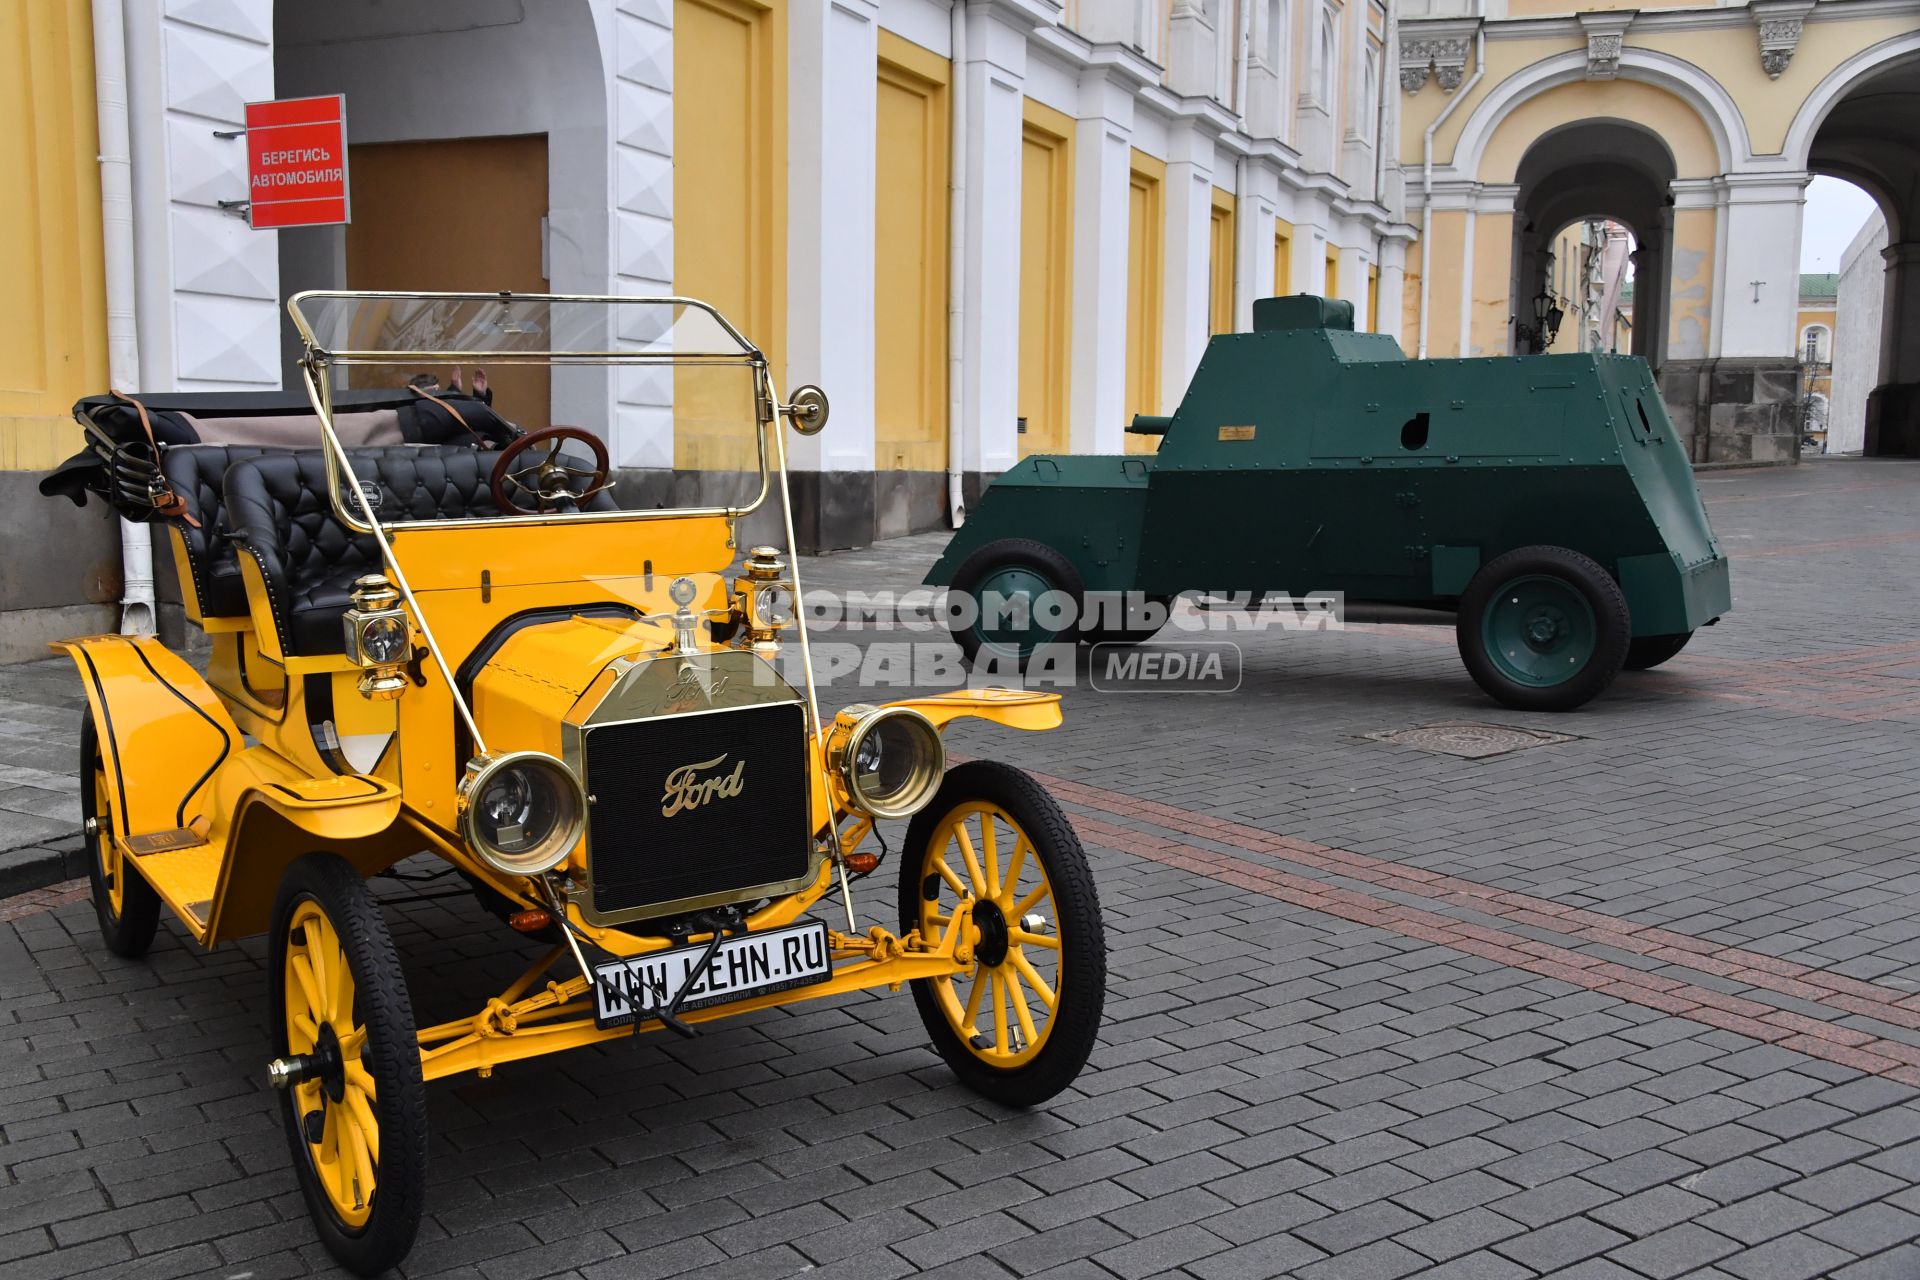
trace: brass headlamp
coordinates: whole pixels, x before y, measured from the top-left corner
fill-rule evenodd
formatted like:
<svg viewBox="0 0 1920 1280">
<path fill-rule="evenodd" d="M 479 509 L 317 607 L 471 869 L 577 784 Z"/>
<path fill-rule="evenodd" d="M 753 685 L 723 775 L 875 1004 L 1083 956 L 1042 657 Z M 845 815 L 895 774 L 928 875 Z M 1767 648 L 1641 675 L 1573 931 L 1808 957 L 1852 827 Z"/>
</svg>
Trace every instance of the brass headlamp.
<svg viewBox="0 0 1920 1280">
<path fill-rule="evenodd" d="M 878 707 L 862 704 L 843 708 L 828 729 L 825 746 L 828 767 L 836 774 L 851 808 L 875 818 L 894 819 L 909 817 L 931 802 L 944 776 L 946 759 L 940 731 L 925 714 L 908 707 Z"/>
<path fill-rule="evenodd" d="M 407 615 L 400 603 L 399 593 L 382 574 L 374 573 L 357 578 L 351 591 L 351 607 L 342 615 L 346 658 L 366 669 L 359 682 L 359 693 L 373 701 L 388 701 L 399 697 L 406 687 L 405 667 L 412 655 L 412 637 Z"/>
<path fill-rule="evenodd" d="M 735 581 L 735 609 L 742 619 L 750 646 L 758 651 L 772 650 L 778 646 L 778 633 L 795 625 L 798 603 L 793 583 L 782 577 L 787 564 L 777 548 L 763 545 L 751 548 L 743 567 L 744 573 Z"/>
</svg>

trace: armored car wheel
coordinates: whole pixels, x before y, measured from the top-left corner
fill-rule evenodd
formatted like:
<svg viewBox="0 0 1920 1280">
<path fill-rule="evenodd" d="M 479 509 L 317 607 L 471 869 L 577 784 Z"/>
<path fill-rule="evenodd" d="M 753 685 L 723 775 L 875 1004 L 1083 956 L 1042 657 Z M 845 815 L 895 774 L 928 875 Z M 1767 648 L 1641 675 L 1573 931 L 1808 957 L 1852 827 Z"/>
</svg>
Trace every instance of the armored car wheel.
<svg viewBox="0 0 1920 1280">
<path fill-rule="evenodd" d="M 1518 549 L 1493 559 L 1474 576 L 1461 599 L 1456 627 L 1459 652 L 1470 674 L 1485 692 L 1504 705 L 1524 710 L 1563 711 L 1577 708 L 1606 690 L 1627 659 L 1631 630 L 1628 602 L 1617 582 L 1593 559 L 1563 547 L 1535 546 Z"/>
<path fill-rule="evenodd" d="M 1049 545 L 1029 539 L 1010 538 L 993 541 L 971 554 L 954 574 L 949 593 L 965 599 L 950 606 L 949 629 L 971 665 L 986 659 L 1016 662 L 1023 671 L 1038 650 L 1057 642 L 1073 643 L 1077 638 L 1077 610 L 1084 596 L 1083 582 L 1073 563 Z"/>
<path fill-rule="evenodd" d="M 973 899 L 973 922 L 980 935 L 971 972 L 913 982 L 913 997 L 935 1048 L 963 1083 L 991 1100 L 1010 1106 L 1032 1106 L 1053 1097 L 1076 1078 L 1092 1051 L 1100 1022 L 1105 990 L 1105 947 L 1101 912 L 1085 853 L 1058 804 L 1025 773 L 998 762 L 972 761 L 949 770 L 933 802 L 913 819 L 908 832 L 900 888 L 901 928 L 938 938 L 962 900 Z"/>
<path fill-rule="evenodd" d="M 1689 631 L 1683 633 L 1633 638 L 1630 642 L 1623 669 L 1631 671 L 1647 670 L 1661 665 L 1675 656 L 1684 648 L 1693 633 Z"/>
<path fill-rule="evenodd" d="M 279 888 L 270 938 L 270 1028 L 276 1057 L 269 1071 L 282 1092 L 284 1125 L 303 1196 L 323 1245 L 346 1269 L 365 1277 L 385 1271 L 406 1255 L 414 1240 L 425 1199 L 427 1142 L 424 1087 L 415 1024 L 397 955 L 379 909 L 357 872 L 338 856 L 312 853 L 293 864 Z"/>
<path fill-rule="evenodd" d="M 105 944 L 112 953 L 129 959 L 145 955 L 157 931 L 160 903 L 157 892 L 124 857 L 115 841 L 116 828 L 114 799 L 100 750 L 95 722 L 90 712 L 83 712 L 80 739 L 80 783 L 82 811 L 89 855 L 88 869 L 92 900 Z"/>
</svg>

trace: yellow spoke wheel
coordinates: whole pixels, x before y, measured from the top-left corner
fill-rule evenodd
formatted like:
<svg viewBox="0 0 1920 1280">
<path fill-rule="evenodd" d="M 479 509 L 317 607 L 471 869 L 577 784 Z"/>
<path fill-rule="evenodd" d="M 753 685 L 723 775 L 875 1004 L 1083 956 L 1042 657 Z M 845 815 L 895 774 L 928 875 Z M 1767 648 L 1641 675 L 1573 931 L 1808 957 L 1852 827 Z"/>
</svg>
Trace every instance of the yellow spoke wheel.
<svg viewBox="0 0 1920 1280">
<path fill-rule="evenodd" d="M 1084 1066 L 1097 1036 L 1105 987 L 1105 947 L 1099 906 L 1084 853 L 1064 814 L 1041 787 L 1017 768 L 978 760 L 950 770 L 937 796 L 909 827 L 900 888 L 901 926 L 937 940 L 964 904 L 970 911 L 971 965 L 954 975 L 914 982 L 914 997 L 936 1048 L 967 1086 L 1005 1105 L 1033 1106 L 1064 1089 Z"/>
<path fill-rule="evenodd" d="M 379 1274 L 403 1259 L 416 1234 L 425 1194 L 426 1125 L 417 1035 L 398 958 L 377 905 L 356 871 L 338 857 L 316 853 L 294 863 L 283 881 L 275 908 L 270 983 L 276 1057 L 296 1069 L 283 1094 L 283 1114 L 295 1168 L 321 1240 L 343 1266 L 359 1275 Z"/>
<path fill-rule="evenodd" d="M 86 840 L 89 854 L 89 878 L 92 897 L 104 942 L 113 953 L 131 959 L 146 954 L 157 931 L 160 903 L 157 893 L 143 877 L 122 858 L 115 836 L 120 833 L 117 791 L 107 772 L 92 712 L 82 712 L 79 785 Z"/>
</svg>

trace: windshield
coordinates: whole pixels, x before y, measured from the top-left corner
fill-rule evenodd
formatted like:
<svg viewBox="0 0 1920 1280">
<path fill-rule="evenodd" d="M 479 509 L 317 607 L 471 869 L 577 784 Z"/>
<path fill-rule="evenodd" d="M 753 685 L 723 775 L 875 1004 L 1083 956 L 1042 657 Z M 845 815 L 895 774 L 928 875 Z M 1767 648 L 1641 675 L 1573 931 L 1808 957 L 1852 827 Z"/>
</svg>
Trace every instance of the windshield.
<svg viewBox="0 0 1920 1280">
<path fill-rule="evenodd" d="M 696 300 L 532 295 L 320 292 L 295 295 L 288 307 L 308 349 L 303 367 L 315 409 L 330 430 L 326 454 L 327 495 L 338 517 L 355 529 L 509 521 L 648 519 L 677 514 L 743 514 L 759 506 L 769 491 L 768 409 L 774 398 L 762 354 L 713 308 Z M 741 488 L 742 505 L 673 507 L 679 476 L 689 471 L 721 471 L 758 477 L 758 485 Z"/>
</svg>

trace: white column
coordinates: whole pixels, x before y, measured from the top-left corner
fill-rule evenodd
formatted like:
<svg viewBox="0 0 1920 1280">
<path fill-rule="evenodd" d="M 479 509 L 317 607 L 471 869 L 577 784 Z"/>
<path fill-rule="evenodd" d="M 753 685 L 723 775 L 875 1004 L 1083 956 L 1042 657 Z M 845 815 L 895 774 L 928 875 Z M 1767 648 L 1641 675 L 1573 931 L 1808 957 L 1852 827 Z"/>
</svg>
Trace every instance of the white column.
<svg viewBox="0 0 1920 1280">
<path fill-rule="evenodd" d="M 1723 178 L 1726 192 L 1725 235 L 1716 252 L 1723 266 L 1716 278 L 1715 313 L 1719 335 L 1718 349 L 1708 354 L 1732 357 L 1791 356 L 1795 349 L 1799 275 L 1798 254 L 1807 173 L 1754 175 L 1734 173 Z"/>
<path fill-rule="evenodd" d="M 1353 303 L 1354 309 L 1355 331 L 1363 331 L 1367 329 L 1368 281 L 1368 268 L 1374 265 L 1371 246 L 1349 247 L 1340 244 L 1336 238 L 1335 243 L 1339 248 L 1337 276 L 1339 295 Z"/>
<path fill-rule="evenodd" d="M 1404 322 L 1405 264 L 1408 242 L 1397 236 L 1389 235 L 1381 240 L 1380 256 L 1378 332 L 1393 337 L 1405 347 L 1406 341 L 1402 331 Z"/>
<path fill-rule="evenodd" d="M 1007 26 L 993 10 L 973 9 L 969 11 L 966 63 L 954 73 L 965 78 L 965 155 L 952 161 L 965 169 L 964 226 L 952 229 L 964 247 L 961 329 L 964 357 L 960 370 L 962 471 L 996 473 L 1010 468 L 1018 459 L 1019 305 L 1023 112 L 1026 42 L 1024 32 Z"/>
<path fill-rule="evenodd" d="M 1236 227 L 1237 251 L 1235 328 L 1241 332 L 1251 331 L 1253 305 L 1256 300 L 1274 295 L 1273 264 L 1274 216 L 1271 203 L 1243 192 L 1236 201 Z"/>
<path fill-rule="evenodd" d="M 1881 327 L 1881 354 L 1873 386 L 1920 383 L 1920 240 L 1889 244 L 1882 252 L 1886 267 Z"/>
<path fill-rule="evenodd" d="M 821 384 L 833 402 L 828 428 L 812 438 L 788 435 L 789 458 L 796 470 L 871 471 L 874 465 L 875 375 L 874 354 L 877 0 L 792 0 L 789 10 L 788 312 L 786 369 L 774 371 L 782 395 L 805 381 Z"/>
<path fill-rule="evenodd" d="M 612 187 L 613 191 L 612 258 L 615 293 L 643 296 L 673 293 L 672 62 L 671 6 L 622 0 L 612 17 L 618 56 L 614 62 Z M 625 367 L 615 370 L 615 416 L 609 443 L 617 466 L 671 471 L 674 461 L 673 382 L 670 370 L 654 367 Z M 640 308 L 621 308 L 616 312 L 622 346 L 638 346 L 655 335 L 634 327 L 652 318 L 639 316 Z"/>
<path fill-rule="evenodd" d="M 273 33 L 270 6 L 219 5 L 186 19 L 156 4 L 128 5 L 127 42 L 141 373 L 146 390 L 235 390 L 282 387 L 277 231 L 257 231 L 219 207 L 220 200 L 245 200 L 247 189 L 245 139 L 214 136 L 242 125 L 244 103 L 274 98 Z"/>
<path fill-rule="evenodd" d="M 1081 73 L 1075 153 L 1070 440 L 1072 453 L 1121 453 L 1124 446 L 1128 271 L 1129 176 L 1133 106 L 1132 86 L 1122 82 L 1111 66 L 1093 66 Z"/>
<path fill-rule="evenodd" d="M 1292 262 L 1293 284 L 1288 291 L 1325 296 L 1327 292 L 1325 261 L 1329 239 L 1328 229 L 1317 220 L 1325 216 L 1324 209 L 1314 208 L 1308 212 L 1315 221 L 1300 220 L 1294 223 Z"/>
<path fill-rule="evenodd" d="M 1173 121 L 1169 127 L 1169 153 L 1165 181 L 1166 204 L 1163 293 L 1161 412 L 1169 412 L 1179 403 L 1208 341 L 1211 274 L 1211 226 L 1214 153 L 1213 138 L 1192 119 Z"/>
</svg>

